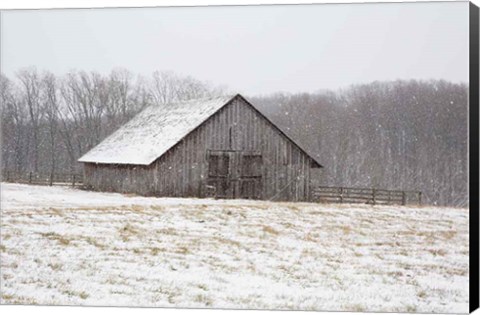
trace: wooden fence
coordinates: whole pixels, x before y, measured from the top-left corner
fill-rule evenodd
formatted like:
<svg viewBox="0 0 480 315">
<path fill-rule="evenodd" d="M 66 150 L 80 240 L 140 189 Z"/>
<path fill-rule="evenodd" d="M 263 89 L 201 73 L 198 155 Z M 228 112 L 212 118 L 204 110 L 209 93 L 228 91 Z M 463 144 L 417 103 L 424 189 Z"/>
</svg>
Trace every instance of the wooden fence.
<svg viewBox="0 0 480 315">
<path fill-rule="evenodd" d="M 391 205 L 404 205 L 411 204 L 422 205 L 422 193 L 419 191 L 405 191 L 365 188 L 330 187 L 324 187 L 320 186 L 312 188 L 312 201 L 316 202 L 337 203 L 361 203 L 368 204 Z"/>
<path fill-rule="evenodd" d="M 357 203 L 385 205 L 407 205 L 411 204 L 422 205 L 422 192 L 418 191 L 406 191 L 364 188 L 332 187 L 318 186 L 312 188 L 310 201 L 316 202 L 333 203 Z M 70 186 L 74 187 L 83 185 L 83 174 L 59 173 L 52 174 L 28 172 L 22 173 L 7 171 L 2 174 L 2 181 L 11 182 L 41 185 L 53 185 Z"/>
<path fill-rule="evenodd" d="M 83 183 L 83 175 L 81 174 L 58 173 L 52 174 L 30 172 L 22 173 L 6 171 L 2 175 L 2 180 L 8 182 L 22 183 L 40 185 L 48 185 L 73 186 L 71 187 L 81 186 Z"/>
</svg>

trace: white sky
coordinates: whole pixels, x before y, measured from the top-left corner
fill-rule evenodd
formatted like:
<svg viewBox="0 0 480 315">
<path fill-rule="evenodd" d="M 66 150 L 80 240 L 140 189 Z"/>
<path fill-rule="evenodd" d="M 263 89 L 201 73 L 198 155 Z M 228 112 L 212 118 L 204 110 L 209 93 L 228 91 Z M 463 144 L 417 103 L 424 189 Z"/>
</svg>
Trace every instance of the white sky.
<svg viewBox="0 0 480 315">
<path fill-rule="evenodd" d="M 155 70 L 169 70 L 220 85 L 227 85 L 231 91 L 251 95 L 275 92 L 311 92 L 323 89 L 335 89 L 353 84 L 378 80 L 411 79 L 444 79 L 456 82 L 468 82 L 468 2 L 448 3 L 337 4 L 270 6 L 109 9 L 2 11 L 1 60 L 2 72 L 11 77 L 20 68 L 33 65 L 40 70 L 48 70 L 61 75 L 72 69 L 98 71 L 105 74 L 118 67 L 127 68 L 133 72 L 148 75 Z"/>
</svg>

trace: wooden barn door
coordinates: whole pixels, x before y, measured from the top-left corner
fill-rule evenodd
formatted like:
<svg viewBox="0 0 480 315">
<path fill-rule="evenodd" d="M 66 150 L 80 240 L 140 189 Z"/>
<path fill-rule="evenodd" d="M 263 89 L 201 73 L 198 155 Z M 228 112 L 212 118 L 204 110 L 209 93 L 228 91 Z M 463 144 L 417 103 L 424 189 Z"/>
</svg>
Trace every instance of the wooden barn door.
<svg viewBox="0 0 480 315">
<path fill-rule="evenodd" d="M 240 174 L 239 179 L 239 198 L 248 199 L 261 199 L 263 195 L 262 177 L 263 171 L 263 162 L 261 153 L 249 152 L 239 153 L 240 159 L 239 170 Z"/>
<path fill-rule="evenodd" d="M 226 198 L 230 199 L 235 198 L 235 180 L 236 180 L 234 172 L 235 168 L 235 155 L 233 151 L 209 151 L 207 156 L 208 162 L 208 185 L 214 188 L 214 194 L 216 198 Z"/>
<path fill-rule="evenodd" d="M 215 197 L 219 198 L 236 199 L 240 198 L 249 199 L 262 199 L 262 157 L 259 153 L 236 151 L 228 150 L 230 151 L 209 151 L 207 158 L 208 160 L 208 185 L 214 188 L 214 193 Z"/>
</svg>

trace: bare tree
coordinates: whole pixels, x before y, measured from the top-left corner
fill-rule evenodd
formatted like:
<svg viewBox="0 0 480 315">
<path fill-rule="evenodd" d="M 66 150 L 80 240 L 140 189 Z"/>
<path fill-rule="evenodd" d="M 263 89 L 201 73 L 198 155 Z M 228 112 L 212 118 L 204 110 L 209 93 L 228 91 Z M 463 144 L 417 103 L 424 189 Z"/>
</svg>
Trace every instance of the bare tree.
<svg viewBox="0 0 480 315">
<path fill-rule="evenodd" d="M 16 74 L 21 84 L 21 88 L 28 110 L 28 114 L 31 126 L 33 149 L 33 170 L 38 173 L 39 155 L 39 123 L 42 115 L 40 103 L 40 82 L 38 74 L 35 68 L 22 69 Z"/>
<path fill-rule="evenodd" d="M 76 151 L 80 153 L 84 152 L 94 146 L 103 138 L 102 131 L 102 119 L 106 105 L 102 103 L 99 96 L 102 87 L 104 83 L 102 78 L 99 74 L 94 72 L 90 73 L 82 72 L 69 72 L 66 76 L 62 83 L 61 92 L 65 111 L 64 118 L 70 122 L 78 135 L 75 140 Z"/>
<path fill-rule="evenodd" d="M 208 83 L 197 80 L 191 77 L 182 77 L 178 76 L 172 72 L 165 72 L 155 71 L 152 76 L 152 81 L 150 85 L 150 92 L 152 99 L 155 104 L 165 104 L 196 98 L 209 97 L 221 95 L 225 93 L 225 88 L 221 87 L 212 88 Z"/>
<path fill-rule="evenodd" d="M 57 93 L 58 93 L 57 84 L 55 76 L 51 73 L 48 72 L 43 75 L 42 80 L 42 109 L 45 115 L 48 130 L 50 149 L 49 147 L 50 167 L 50 185 L 52 185 L 55 172 L 56 172 L 56 164 L 57 148 L 56 144 L 57 134 L 59 115 L 59 107 Z"/>
</svg>

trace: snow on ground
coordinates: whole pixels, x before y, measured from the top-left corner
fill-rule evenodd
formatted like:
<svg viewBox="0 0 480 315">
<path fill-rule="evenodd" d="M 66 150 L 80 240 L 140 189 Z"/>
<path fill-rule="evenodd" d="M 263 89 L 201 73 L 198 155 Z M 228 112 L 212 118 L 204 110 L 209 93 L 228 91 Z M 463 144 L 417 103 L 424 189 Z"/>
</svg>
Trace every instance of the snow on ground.
<svg viewBox="0 0 480 315">
<path fill-rule="evenodd" d="M 233 308 L 405 312 L 468 313 L 468 213 L 466 209 L 445 208 L 351 205 L 328 205 L 237 200 L 231 201 L 139 197 L 116 194 L 89 192 L 69 188 L 33 186 L 1 183 L 1 303 L 87 305 Z"/>
</svg>

